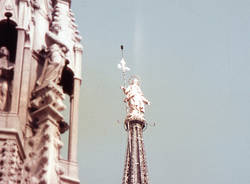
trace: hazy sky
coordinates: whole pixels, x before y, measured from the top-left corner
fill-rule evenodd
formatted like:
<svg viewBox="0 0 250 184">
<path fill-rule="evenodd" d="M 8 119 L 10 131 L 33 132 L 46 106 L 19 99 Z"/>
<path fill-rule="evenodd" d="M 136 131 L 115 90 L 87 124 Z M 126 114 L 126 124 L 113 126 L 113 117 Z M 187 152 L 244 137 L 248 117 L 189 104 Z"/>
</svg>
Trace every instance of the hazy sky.
<svg viewBox="0 0 250 184">
<path fill-rule="evenodd" d="M 82 184 L 119 184 L 122 180 L 124 165 L 127 135 L 121 123 L 125 117 L 124 110 L 123 97 L 120 87 L 122 83 L 121 74 L 117 67 L 121 58 L 120 45 L 125 44 L 125 56 L 128 66 L 132 68 L 131 74 L 138 74 L 142 80 L 142 89 L 145 95 L 152 103 L 146 110 L 146 117 L 149 122 L 156 122 L 156 127 L 149 127 L 144 133 L 144 138 L 149 171 L 150 184 L 250 184 L 250 1 L 246 0 L 82 0 L 73 0 L 72 6 L 83 40 L 84 49 L 83 64 L 83 78 L 80 105 L 79 138 L 79 150 L 78 154 L 80 179 Z"/>
</svg>

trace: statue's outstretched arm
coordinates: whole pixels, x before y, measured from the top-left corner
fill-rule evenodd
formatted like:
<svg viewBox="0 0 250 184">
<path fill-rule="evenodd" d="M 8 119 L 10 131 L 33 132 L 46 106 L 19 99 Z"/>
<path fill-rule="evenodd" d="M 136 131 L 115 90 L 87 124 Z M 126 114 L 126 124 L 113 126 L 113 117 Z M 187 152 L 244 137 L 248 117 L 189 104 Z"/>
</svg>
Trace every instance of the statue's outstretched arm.
<svg viewBox="0 0 250 184">
<path fill-rule="evenodd" d="M 119 87 L 121 88 L 124 93 L 125 93 L 125 89 L 126 90 L 124 86 Z"/>
<path fill-rule="evenodd" d="M 125 95 L 126 95 L 130 92 L 130 88 L 128 88 L 130 87 L 126 88 L 123 86 L 119 87 L 121 88 Z"/>
</svg>

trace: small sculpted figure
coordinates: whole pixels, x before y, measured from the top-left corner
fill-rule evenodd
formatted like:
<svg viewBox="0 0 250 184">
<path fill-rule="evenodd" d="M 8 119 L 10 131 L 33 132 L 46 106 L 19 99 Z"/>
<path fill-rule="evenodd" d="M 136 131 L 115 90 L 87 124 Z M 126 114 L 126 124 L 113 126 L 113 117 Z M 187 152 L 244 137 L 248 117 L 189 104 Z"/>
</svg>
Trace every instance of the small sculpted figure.
<svg viewBox="0 0 250 184">
<path fill-rule="evenodd" d="M 123 101 L 128 103 L 128 113 L 127 117 L 129 118 L 138 119 L 144 119 L 145 107 L 144 103 L 150 105 L 150 103 L 144 96 L 141 90 L 139 85 L 139 81 L 137 78 L 133 78 L 130 83 L 130 85 L 126 88 L 122 86 L 121 88 L 126 96 L 125 100 Z"/>
<path fill-rule="evenodd" d="M 0 111 L 6 111 L 7 109 L 7 105 L 10 100 L 11 83 L 13 76 L 14 64 L 9 61 L 9 50 L 4 46 L 3 45 L 0 49 Z"/>
<path fill-rule="evenodd" d="M 49 54 L 46 59 L 45 61 L 45 65 L 43 69 L 42 73 L 39 79 L 38 80 L 38 85 L 46 85 L 50 82 L 53 82 L 57 84 L 60 82 L 62 71 L 65 65 L 65 59 L 64 54 L 61 49 L 57 44 L 54 44 L 49 47 Z"/>
</svg>

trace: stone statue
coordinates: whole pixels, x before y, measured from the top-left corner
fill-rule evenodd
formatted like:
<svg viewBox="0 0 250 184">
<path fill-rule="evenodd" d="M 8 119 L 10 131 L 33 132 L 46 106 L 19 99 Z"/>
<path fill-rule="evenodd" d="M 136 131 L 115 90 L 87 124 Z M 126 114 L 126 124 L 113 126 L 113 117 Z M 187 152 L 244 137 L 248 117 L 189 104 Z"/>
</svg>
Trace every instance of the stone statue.
<svg viewBox="0 0 250 184">
<path fill-rule="evenodd" d="M 123 101 L 128 103 L 128 111 L 127 118 L 131 119 L 144 120 L 145 107 L 144 104 L 146 104 L 150 105 L 150 103 L 144 96 L 140 88 L 139 84 L 139 80 L 136 78 L 132 78 L 128 87 L 126 88 L 122 86 L 121 88 L 126 96 L 125 100 Z"/>
<path fill-rule="evenodd" d="M 10 102 L 11 90 L 11 82 L 13 78 L 14 64 L 9 61 L 9 50 L 4 46 L 3 45 L 0 49 L 0 111 L 6 111 L 8 107 L 7 107 Z"/>
<path fill-rule="evenodd" d="M 40 85 L 44 86 L 50 83 L 51 82 L 55 82 L 53 83 L 58 84 L 60 81 L 62 73 L 62 71 L 65 65 L 66 61 L 64 54 L 58 44 L 54 44 L 49 47 L 49 53 L 45 61 L 45 64 L 41 75 L 37 82 L 38 85 Z"/>
</svg>

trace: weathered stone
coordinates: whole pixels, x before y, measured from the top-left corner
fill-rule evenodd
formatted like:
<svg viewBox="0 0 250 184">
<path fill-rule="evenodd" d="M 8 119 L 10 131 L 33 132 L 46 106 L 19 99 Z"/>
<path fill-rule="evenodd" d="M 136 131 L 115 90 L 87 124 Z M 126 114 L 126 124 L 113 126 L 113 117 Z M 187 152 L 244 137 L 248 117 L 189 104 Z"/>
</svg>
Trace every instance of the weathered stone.
<svg viewBox="0 0 250 184">
<path fill-rule="evenodd" d="M 0 70 L 0 184 L 4 183 L 41 184 L 52 184 L 61 183 L 62 178 L 68 178 L 67 182 L 63 181 L 65 183 L 79 183 L 78 176 L 78 170 L 76 154 L 77 150 L 77 138 L 70 131 L 69 159 L 68 164 L 61 165 L 60 149 L 62 148 L 63 144 L 60 136 L 71 127 L 71 131 L 74 130 L 74 134 L 77 135 L 77 128 L 78 106 L 81 77 L 81 64 L 82 48 L 74 17 L 70 9 L 70 3 L 66 1 L 59 1 L 55 0 L 49 1 L 31 0 L 19 1 L 5 0 L 0 2 Z M 70 95 L 70 122 L 66 122 L 61 112 L 66 108 L 64 103 L 65 95 Z"/>
</svg>

